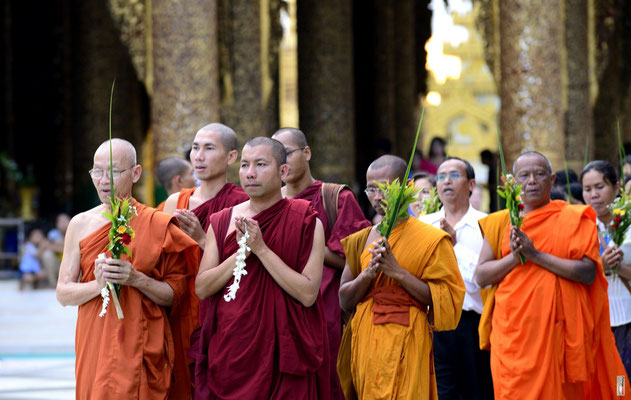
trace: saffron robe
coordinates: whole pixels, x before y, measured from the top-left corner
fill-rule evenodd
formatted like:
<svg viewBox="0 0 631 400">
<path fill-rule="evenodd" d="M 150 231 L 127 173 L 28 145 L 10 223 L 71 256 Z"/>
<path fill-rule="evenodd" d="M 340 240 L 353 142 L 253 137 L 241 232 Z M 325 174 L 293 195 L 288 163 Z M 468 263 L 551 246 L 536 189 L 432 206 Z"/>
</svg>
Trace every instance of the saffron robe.
<svg viewBox="0 0 631 400">
<path fill-rule="evenodd" d="M 616 375 L 627 377 L 615 347 L 613 335 L 610 329 L 606 281 L 600 260 L 594 211 L 588 206 L 571 206 L 563 201 L 554 201 L 527 214 L 522 228 L 537 249 L 561 258 L 578 260 L 587 257 L 597 264 L 596 278 L 590 286 L 565 279 L 529 261 L 518 265 L 500 281 L 494 294 L 494 305 L 491 317 L 492 327 L 490 334 L 491 364 L 496 399 L 520 399 L 565 398 L 606 399 L 616 399 Z M 490 227 L 495 232 L 488 236 L 492 248 L 497 249 L 497 240 L 501 240 L 500 249 L 502 257 L 510 253 L 510 227 L 505 218 L 503 234 L 497 235 L 499 217 Z M 479 223 L 484 230 L 485 222 Z"/>
<path fill-rule="evenodd" d="M 341 189 L 338 199 L 337 219 L 333 227 L 329 227 L 322 195 L 322 181 L 315 180 L 312 184 L 294 197 L 294 199 L 304 199 L 311 202 L 312 207 L 318 212 L 318 217 L 323 225 L 325 234 L 326 246 L 340 257 L 345 258 L 344 250 L 340 241 L 347 236 L 371 225 L 369 221 L 365 219 L 364 215 L 359 206 L 353 192 L 347 189 Z M 331 398 L 344 400 L 337 375 L 336 368 L 337 357 L 342 334 L 342 316 L 338 295 L 342 271 L 324 264 L 320 291 L 324 306 L 329 341 L 331 381 Z"/>
<path fill-rule="evenodd" d="M 168 308 L 157 305 L 135 288 L 124 285 L 119 296 L 125 319 L 118 320 L 113 304 L 109 304 L 106 316 L 99 318 L 103 299 L 99 296 L 79 306 L 76 333 L 76 399 L 165 399 L 168 391 L 171 398 L 183 399 L 190 395 L 190 385 L 178 391 L 173 382 L 177 382 L 178 376 L 171 374 L 175 370 L 186 370 L 185 353 L 189 338 L 194 327 L 190 312 L 191 302 L 188 286 L 193 279 L 199 262 L 196 244 L 176 226 L 176 222 L 171 216 L 134 201 L 138 214 L 130 223 L 137 235 L 128 246 L 132 252 L 132 267 L 148 276 L 170 285 L 173 290 L 173 305 Z M 108 234 L 111 224 L 107 223 L 80 242 L 81 265 L 81 282 L 95 281 L 94 264 L 97 255 L 104 252 L 108 243 Z"/>
<path fill-rule="evenodd" d="M 418 303 L 395 281 L 380 272 L 373 281 L 366 297 L 357 305 L 355 313 L 350 322 L 351 340 L 343 340 L 338 359 L 338 371 L 346 399 L 437 399 L 437 393 L 432 351 L 432 330 L 451 330 L 457 327 L 461 314 L 465 291 L 465 286 L 459 271 L 452 244 L 447 233 L 422 222 L 415 218 L 410 218 L 394 228 L 389 239 L 392 251 L 399 265 L 429 285 L 433 306 L 429 307 Z M 366 268 L 371 258 L 366 242 L 371 228 L 367 228 L 342 240 L 351 271 L 359 271 Z M 345 365 L 343 359 L 350 345 L 350 365 Z"/>
<path fill-rule="evenodd" d="M 243 276 L 235 299 L 227 303 L 223 297 L 233 280 L 229 281 L 223 290 L 210 297 L 210 306 L 202 324 L 200 339 L 190 353 L 195 357 L 195 399 L 233 399 L 237 400 L 258 399 L 328 399 L 330 391 L 328 349 L 326 326 L 321 297 L 310 307 L 305 307 L 285 292 L 275 281 L 255 255 L 251 254 L 246 260 L 247 275 Z M 253 217 L 259 223 L 265 244 L 290 267 L 298 272 L 303 270 L 310 255 L 316 223 L 316 212 L 305 200 L 284 199 Z M 211 216 L 210 222 L 217 241 L 220 263 L 238 250 L 235 230 L 226 236 L 233 210 L 227 209 Z"/>
<path fill-rule="evenodd" d="M 163 201 L 155 207 L 158 211 L 164 211 L 164 207 L 166 203 L 166 200 Z"/>
</svg>

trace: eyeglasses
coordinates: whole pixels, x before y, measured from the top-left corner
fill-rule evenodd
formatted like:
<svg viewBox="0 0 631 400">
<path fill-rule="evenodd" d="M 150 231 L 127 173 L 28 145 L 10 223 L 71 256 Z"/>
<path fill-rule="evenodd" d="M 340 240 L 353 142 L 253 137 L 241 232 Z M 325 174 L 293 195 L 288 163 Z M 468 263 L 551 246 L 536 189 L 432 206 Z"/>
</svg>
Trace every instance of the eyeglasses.
<svg viewBox="0 0 631 400">
<path fill-rule="evenodd" d="M 365 189 L 364 192 L 366 195 L 371 197 L 377 194 L 377 193 L 381 193 L 381 189 L 374 187 L 369 187 Z"/>
<path fill-rule="evenodd" d="M 444 181 L 447 179 L 447 175 L 450 179 L 451 180 L 456 180 L 460 178 L 462 176 L 460 172 L 455 171 L 453 172 L 448 173 L 450 174 L 442 173 L 438 174 L 436 177 L 437 181 L 440 182 Z"/>
<path fill-rule="evenodd" d="M 297 151 L 305 149 L 305 147 L 302 147 L 298 148 L 291 150 L 286 149 L 286 156 L 288 157 L 293 153 Z"/>
<path fill-rule="evenodd" d="M 89 173 L 92 179 L 100 179 L 103 177 L 104 173 L 110 178 L 110 172 L 109 168 L 106 172 L 100 169 L 90 169 Z M 114 180 L 120 178 L 121 174 L 126 171 L 132 169 L 130 168 L 126 168 L 128 169 L 118 170 L 114 169 L 112 172 L 112 176 Z"/>
</svg>

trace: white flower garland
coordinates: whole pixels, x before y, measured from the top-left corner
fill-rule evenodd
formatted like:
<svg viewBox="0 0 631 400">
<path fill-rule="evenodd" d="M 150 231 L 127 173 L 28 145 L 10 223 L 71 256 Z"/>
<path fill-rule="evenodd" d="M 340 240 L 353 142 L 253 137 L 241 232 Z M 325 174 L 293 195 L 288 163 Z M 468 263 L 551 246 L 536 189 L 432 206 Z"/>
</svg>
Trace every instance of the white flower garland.
<svg viewBox="0 0 631 400">
<path fill-rule="evenodd" d="M 227 303 L 235 299 L 237 290 L 239 289 L 241 277 L 248 274 L 245 269 L 246 263 L 245 261 L 246 257 L 246 252 L 251 250 L 247 245 L 247 239 L 250 237 L 246 225 L 244 234 L 238 242 L 239 246 L 237 253 L 236 264 L 233 270 L 234 281 L 228 288 L 228 292 L 224 295 L 224 299 Z"/>
<path fill-rule="evenodd" d="M 101 294 L 102 300 L 103 298 L 101 313 L 100 311 L 99 317 L 101 317 L 105 316 L 110 299 L 109 296 L 109 291 L 107 285 L 101 289 Z M 106 257 L 105 253 L 102 253 L 98 255 L 98 259 L 105 259 Z"/>
</svg>

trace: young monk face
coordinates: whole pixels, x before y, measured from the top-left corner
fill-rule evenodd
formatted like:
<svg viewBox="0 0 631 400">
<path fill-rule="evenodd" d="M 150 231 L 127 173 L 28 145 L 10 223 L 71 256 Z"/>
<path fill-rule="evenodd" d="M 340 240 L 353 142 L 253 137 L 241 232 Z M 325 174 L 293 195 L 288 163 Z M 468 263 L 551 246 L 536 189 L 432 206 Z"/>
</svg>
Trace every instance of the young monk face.
<svg viewBox="0 0 631 400">
<path fill-rule="evenodd" d="M 592 207 L 599 218 L 609 215 L 608 205 L 612 203 L 619 190 L 620 182 L 615 185 L 607 180 L 605 178 L 602 172 L 592 169 L 584 174 L 582 179 L 583 191 L 583 197 L 586 203 Z"/>
<path fill-rule="evenodd" d="M 287 165 L 285 164 L 279 166 L 272 154 L 272 147 L 267 145 L 249 146 L 243 147 L 239 172 L 241 185 L 248 196 L 253 199 L 262 199 L 279 194 L 283 178 L 287 176 Z"/>
<path fill-rule="evenodd" d="M 282 143 L 286 149 L 287 155 L 288 174 L 284 181 L 287 183 L 291 183 L 299 181 L 304 175 L 307 172 L 311 155 L 309 146 L 302 148 L 293 140 L 293 135 L 288 130 L 274 135 L 274 138 Z"/>
<path fill-rule="evenodd" d="M 195 176 L 200 180 L 208 180 L 225 175 L 227 169 L 230 162 L 231 152 L 226 152 L 221 140 L 222 134 L 216 131 L 200 130 L 197 133 L 193 142 L 190 154 L 190 158 L 194 168 Z"/>
<path fill-rule="evenodd" d="M 132 185 L 140 179 L 142 169 L 140 165 L 134 165 L 133 149 L 127 143 L 114 140 L 112 143 L 112 166 L 114 173 L 114 188 L 116 196 L 122 198 L 131 197 Z M 98 148 L 94 156 L 94 162 L 91 176 L 101 203 L 109 205 L 110 201 L 109 197 L 111 193 L 110 176 L 110 163 L 109 144 L 104 144 Z"/>
<path fill-rule="evenodd" d="M 378 183 L 386 184 L 396 179 L 390 167 L 386 166 L 378 169 L 368 169 L 366 176 L 367 184 L 366 194 L 372 206 L 379 215 L 383 216 L 385 213 L 381 202 L 384 197 L 383 192 L 378 188 Z"/>
<path fill-rule="evenodd" d="M 518 183 L 522 184 L 522 192 L 521 197 L 528 211 L 532 210 L 547 204 L 550 200 L 550 194 L 554 180 L 554 176 L 548 168 L 548 165 L 545 159 L 538 155 L 534 154 L 522 156 L 518 159 L 515 165 L 515 177 Z"/>
</svg>

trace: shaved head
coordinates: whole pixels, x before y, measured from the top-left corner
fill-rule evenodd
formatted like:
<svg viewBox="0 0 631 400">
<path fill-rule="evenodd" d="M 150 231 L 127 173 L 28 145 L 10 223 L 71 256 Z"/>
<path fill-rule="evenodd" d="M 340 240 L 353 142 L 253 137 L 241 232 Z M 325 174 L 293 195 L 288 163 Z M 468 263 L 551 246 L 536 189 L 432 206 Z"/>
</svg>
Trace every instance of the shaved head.
<svg viewBox="0 0 631 400">
<path fill-rule="evenodd" d="M 543 154 L 536 151 L 528 151 L 521 153 L 519 157 L 514 161 L 513 166 L 513 175 L 516 175 L 516 169 L 518 160 L 522 158 L 522 157 L 537 156 L 543 159 L 545 162 L 549 173 L 552 174 L 552 167 L 550 162 L 547 157 L 543 155 Z"/>
<path fill-rule="evenodd" d="M 406 182 L 408 178 L 404 176 L 407 168 L 407 163 L 401 158 L 397 156 L 391 155 L 383 155 L 371 163 L 367 170 L 378 170 L 383 168 L 388 167 L 390 171 L 390 176 L 393 180 L 398 177 L 400 182 Z"/>
<path fill-rule="evenodd" d="M 261 136 L 250 139 L 244 146 L 245 147 L 267 146 L 271 147 L 272 155 L 275 160 L 279 166 L 286 164 L 287 160 L 286 152 L 285 148 L 282 143 L 275 139 Z"/>
<path fill-rule="evenodd" d="M 308 145 L 305 134 L 300 130 L 296 128 L 288 127 L 283 127 L 276 131 L 272 136 L 272 138 L 276 138 L 279 135 L 283 133 L 290 133 L 292 142 L 298 147 L 301 148 L 307 147 Z"/>
<path fill-rule="evenodd" d="M 182 158 L 176 157 L 168 157 L 159 162 L 157 170 L 157 177 L 160 184 L 167 191 L 171 190 L 171 181 L 174 177 L 178 175 L 182 175 L 189 171 L 192 167 L 190 163 Z"/>
<path fill-rule="evenodd" d="M 224 148 L 224 151 L 227 153 L 234 150 L 237 150 L 238 146 L 238 142 L 237 137 L 235 131 L 231 128 L 223 124 L 219 123 L 212 123 L 200 128 L 199 132 L 207 131 L 210 132 L 217 132 L 221 134 L 221 138 L 220 139 Z"/>
<path fill-rule="evenodd" d="M 112 155 L 121 155 L 123 159 L 130 162 L 132 167 L 133 166 L 137 165 L 136 149 L 129 141 L 122 139 L 118 138 L 114 138 L 111 140 L 112 148 Z M 109 147 L 110 141 L 106 140 L 96 150 L 95 154 L 106 150 L 109 154 Z"/>
</svg>

